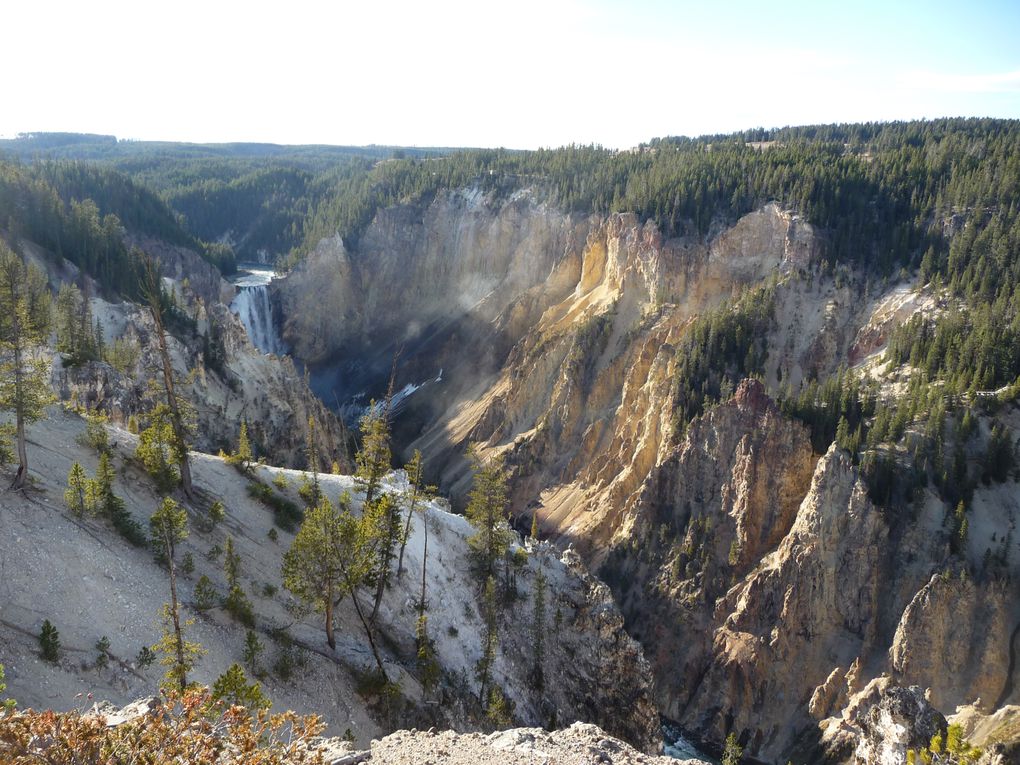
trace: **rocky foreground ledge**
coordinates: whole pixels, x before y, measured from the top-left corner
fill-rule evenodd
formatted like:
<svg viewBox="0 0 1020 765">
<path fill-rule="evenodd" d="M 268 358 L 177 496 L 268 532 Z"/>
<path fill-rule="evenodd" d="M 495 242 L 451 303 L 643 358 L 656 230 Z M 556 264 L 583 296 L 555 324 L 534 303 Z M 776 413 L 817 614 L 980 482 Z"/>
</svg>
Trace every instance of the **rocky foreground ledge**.
<svg viewBox="0 0 1020 765">
<path fill-rule="evenodd" d="M 445 731 L 399 731 L 373 742 L 370 751 L 353 753 L 334 761 L 334 765 L 352 765 L 368 761 L 374 765 L 420 765 L 425 762 L 434 765 L 594 765 L 598 764 L 633 765 L 704 765 L 700 760 L 681 760 L 644 754 L 625 743 L 608 735 L 595 725 L 578 722 L 565 729 L 549 732 L 539 728 L 515 728 L 488 734 Z"/>
</svg>

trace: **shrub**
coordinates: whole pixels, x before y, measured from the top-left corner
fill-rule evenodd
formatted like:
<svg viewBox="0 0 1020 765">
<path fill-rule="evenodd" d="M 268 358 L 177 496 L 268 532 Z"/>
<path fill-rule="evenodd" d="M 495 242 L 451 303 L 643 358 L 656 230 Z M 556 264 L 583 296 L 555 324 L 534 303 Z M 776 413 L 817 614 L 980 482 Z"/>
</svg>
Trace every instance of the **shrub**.
<svg viewBox="0 0 1020 765">
<path fill-rule="evenodd" d="M 40 648 L 40 655 L 42 659 L 54 663 L 58 662 L 60 647 L 60 642 L 59 633 L 52 623 L 47 618 L 43 623 L 40 633 L 38 637 Z"/>
<path fill-rule="evenodd" d="M 323 761 L 323 752 L 316 738 L 325 727 L 317 716 L 301 717 L 292 712 L 270 716 L 257 713 L 247 706 L 226 707 L 218 702 L 207 688 L 194 688 L 182 694 L 166 691 L 155 703 L 152 711 L 115 726 L 107 726 L 105 718 L 83 709 L 64 712 L 26 710 L 0 716 L 0 751 L 5 762 L 90 763 L 111 762 L 115 751 L 117 762 L 141 762 L 182 763 L 215 762 L 219 765 L 307 765 Z"/>
<path fill-rule="evenodd" d="M 215 590 L 209 577 L 203 574 L 198 580 L 194 588 L 195 608 L 200 611 L 207 611 L 215 605 L 217 595 Z"/>
</svg>

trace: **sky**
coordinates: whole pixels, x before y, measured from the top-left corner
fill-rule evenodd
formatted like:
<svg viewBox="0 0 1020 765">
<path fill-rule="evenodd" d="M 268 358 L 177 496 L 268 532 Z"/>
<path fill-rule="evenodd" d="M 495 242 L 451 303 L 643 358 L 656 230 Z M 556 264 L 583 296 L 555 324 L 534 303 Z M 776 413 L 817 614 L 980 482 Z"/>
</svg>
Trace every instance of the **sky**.
<svg viewBox="0 0 1020 765">
<path fill-rule="evenodd" d="M 34 0 L 7 4 L 3 12 L 4 40 L 0 50 L 0 137 L 39 131 L 93 132 L 129 139 L 210 142 L 243 141 L 356 145 L 553 147 L 575 142 L 625 148 L 657 136 L 717 133 L 762 126 L 966 116 L 1020 117 L 1020 0 L 833 2 L 827 0 L 694 2 L 659 0 L 444 0 L 278 1 Z"/>
</svg>

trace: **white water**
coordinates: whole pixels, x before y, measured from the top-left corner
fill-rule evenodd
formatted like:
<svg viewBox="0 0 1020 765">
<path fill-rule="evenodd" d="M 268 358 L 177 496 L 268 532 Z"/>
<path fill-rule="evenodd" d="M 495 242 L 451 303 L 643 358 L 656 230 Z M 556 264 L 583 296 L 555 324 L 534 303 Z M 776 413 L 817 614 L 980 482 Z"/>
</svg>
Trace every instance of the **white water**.
<svg viewBox="0 0 1020 765">
<path fill-rule="evenodd" d="M 697 749 L 690 741 L 685 738 L 680 730 L 671 725 L 665 724 L 662 729 L 664 741 L 664 754 L 675 759 L 684 760 L 690 759 L 702 761 L 706 763 L 716 763 L 716 761 Z"/>
<path fill-rule="evenodd" d="M 283 355 L 288 350 L 277 333 L 274 321 L 268 287 L 275 275 L 270 269 L 246 268 L 234 282 L 237 289 L 237 293 L 230 307 L 243 323 L 254 346 L 263 353 Z"/>
</svg>

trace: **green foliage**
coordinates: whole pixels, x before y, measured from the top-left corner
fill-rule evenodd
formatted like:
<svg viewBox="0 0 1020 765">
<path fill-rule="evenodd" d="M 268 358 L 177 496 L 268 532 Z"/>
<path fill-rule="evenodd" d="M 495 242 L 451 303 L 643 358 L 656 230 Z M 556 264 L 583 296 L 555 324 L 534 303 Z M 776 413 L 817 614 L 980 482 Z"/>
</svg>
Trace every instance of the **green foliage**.
<svg viewBox="0 0 1020 765">
<path fill-rule="evenodd" d="M 172 414 L 169 406 L 161 402 L 147 415 L 148 425 L 139 435 L 139 443 L 135 454 L 156 484 L 157 490 L 161 493 L 167 493 L 173 490 L 180 481 L 179 463 L 181 455 L 177 443 L 172 422 Z"/>
<path fill-rule="evenodd" d="M 289 500 L 274 493 L 269 486 L 257 480 L 251 480 L 246 487 L 247 493 L 271 509 L 274 514 L 274 522 L 277 526 L 285 531 L 292 532 L 302 520 L 303 512 L 297 505 Z"/>
<path fill-rule="evenodd" d="M 383 479 L 391 468 L 390 433 L 387 418 L 388 412 L 386 406 L 379 406 L 373 400 L 360 423 L 361 447 L 356 455 L 354 476 L 365 495 L 365 505 L 371 504 L 378 494 Z"/>
<path fill-rule="evenodd" d="M 51 324 L 50 297 L 45 274 L 35 266 L 24 262 L 0 238 L 0 412 L 14 412 L 20 466 L 13 487 L 20 488 L 27 479 L 28 467 L 24 428 L 27 423 L 35 422 L 45 416 L 45 408 L 53 399 L 49 384 L 49 365 L 43 351 Z M 0 192 L 0 210 L 7 209 L 2 203 L 2 192 Z M 0 190 L 3 182 L 0 174 Z"/>
<path fill-rule="evenodd" d="M 223 504 L 220 500 L 216 500 L 208 507 L 207 518 L 207 526 L 210 531 L 215 529 L 217 525 L 223 521 L 225 517 L 225 508 Z"/>
<path fill-rule="evenodd" d="M 110 451 L 109 436 L 106 427 L 109 417 L 103 413 L 98 411 L 84 413 L 86 428 L 80 439 L 83 445 L 90 447 L 102 455 Z"/>
<path fill-rule="evenodd" d="M 474 477 L 465 514 L 476 532 L 468 539 L 474 564 L 483 577 L 494 576 L 496 562 L 506 554 L 513 534 L 508 521 L 506 475 L 501 461 L 497 456 L 484 463 L 473 449 L 469 454 L 474 472 Z"/>
<path fill-rule="evenodd" d="M 545 639 L 547 627 L 546 610 L 546 598 L 547 584 L 544 572 L 541 567 L 536 575 L 533 600 L 532 635 L 532 669 L 530 675 L 530 684 L 536 691 L 540 692 L 544 691 L 545 681 L 544 665 L 545 661 Z"/>
<path fill-rule="evenodd" d="M 167 558 L 173 559 L 175 546 L 188 537 L 187 516 L 186 511 L 172 498 L 166 497 L 161 501 L 160 505 L 150 518 L 150 538 L 153 549 L 160 553 L 165 554 Z"/>
<path fill-rule="evenodd" d="M 733 390 L 743 378 L 763 372 L 767 353 L 767 334 L 773 320 L 774 292 L 772 288 L 763 288 L 749 292 L 732 306 L 724 305 L 695 320 L 677 347 L 676 397 L 677 418 L 682 431 L 691 420 L 702 413 L 706 406 L 721 400 L 724 392 Z"/>
<path fill-rule="evenodd" d="M 47 619 L 43 623 L 38 638 L 40 649 L 40 655 L 43 660 L 53 663 L 58 662 L 61 645 L 60 642 L 59 633 L 52 623 Z"/>
<path fill-rule="evenodd" d="M 484 623 L 484 629 L 481 656 L 476 664 L 475 673 L 480 686 L 479 697 L 487 706 L 492 688 L 492 671 L 498 645 L 498 613 L 497 606 L 496 585 L 494 577 L 490 575 L 487 579 L 484 589 L 482 604 L 482 615 Z"/>
<path fill-rule="evenodd" d="M 143 669 L 152 665 L 156 659 L 156 655 L 149 646 L 143 645 L 139 650 L 135 658 L 135 660 L 138 666 Z"/>
<path fill-rule="evenodd" d="M 251 471 L 253 460 L 253 454 L 248 436 L 247 421 L 242 419 L 237 449 L 229 458 L 229 462 L 237 466 L 242 472 L 247 473 Z"/>
<path fill-rule="evenodd" d="M 254 631 L 249 629 L 246 633 L 245 643 L 243 655 L 245 664 L 254 676 L 260 676 L 260 659 L 265 647 Z"/>
<path fill-rule="evenodd" d="M 351 594 L 366 581 L 372 567 L 372 553 L 364 525 L 351 515 L 349 496 L 343 495 L 336 507 L 324 495 L 317 505 L 306 513 L 304 520 L 283 560 L 282 573 L 284 587 L 300 600 L 313 607 L 325 616 L 325 627 L 330 648 L 335 646 L 333 635 L 333 605 L 345 595 Z"/>
<path fill-rule="evenodd" d="M 13 699 L 6 699 L 0 698 L 0 713 L 12 712 L 16 706 L 16 701 Z M 6 690 L 4 666 L 0 663 L 0 694 L 3 694 Z"/>
<path fill-rule="evenodd" d="M 134 338 L 121 337 L 115 338 L 106 351 L 105 359 L 118 373 L 129 375 L 133 373 L 140 357 L 141 351 L 138 341 Z"/>
<path fill-rule="evenodd" d="M 730 732 L 725 741 L 723 755 L 721 761 L 722 765 L 740 765 L 743 754 L 743 750 L 735 733 Z"/>
<path fill-rule="evenodd" d="M 159 663 L 166 668 L 163 680 L 163 684 L 177 688 L 187 687 L 187 677 L 200 657 L 206 652 L 199 643 L 184 639 L 184 630 L 193 625 L 193 620 L 186 620 L 178 626 L 173 607 L 165 603 L 160 612 L 161 635 L 159 640 L 149 649 L 159 657 Z"/>
<path fill-rule="evenodd" d="M 195 569 L 195 566 L 193 554 L 189 551 L 182 557 L 181 563 L 179 568 L 181 573 L 184 577 L 189 578 Z"/>
<path fill-rule="evenodd" d="M 436 654 L 434 642 L 428 635 L 428 618 L 423 612 L 417 619 L 415 630 L 417 667 L 419 672 L 419 678 L 424 694 L 428 695 L 434 691 L 438 683 L 441 673 L 441 669 Z"/>
<path fill-rule="evenodd" d="M 259 683 L 255 682 L 249 685 L 248 680 L 241 666 L 235 663 L 230 666 L 227 671 L 218 677 L 211 688 L 211 695 L 213 700 L 221 700 L 230 705 L 239 705 L 255 711 L 269 708 L 272 704 L 262 691 Z"/>
<path fill-rule="evenodd" d="M 94 665 L 97 670 L 105 669 L 109 665 L 110 653 L 110 640 L 104 635 L 96 642 L 95 647 L 97 654 Z"/>
<path fill-rule="evenodd" d="M 199 577 L 194 589 L 194 607 L 200 611 L 206 611 L 212 608 L 216 604 L 217 598 L 217 594 L 212 582 L 207 575 L 204 574 Z"/>
<path fill-rule="evenodd" d="M 85 514 L 94 512 L 95 505 L 92 493 L 89 489 L 90 481 L 83 467 L 78 462 L 74 462 L 68 474 L 68 487 L 64 494 L 64 501 L 70 511 L 81 519 Z"/>
<path fill-rule="evenodd" d="M 88 299 L 76 285 L 64 283 L 60 287 L 55 304 L 57 339 L 56 349 L 65 356 L 64 361 L 65 366 L 78 366 L 86 362 L 102 358 L 102 336 L 101 329 L 93 319 Z"/>
<path fill-rule="evenodd" d="M 232 538 L 228 535 L 226 539 L 224 559 L 224 571 L 228 586 L 228 592 L 224 600 L 224 608 L 234 619 L 248 627 L 253 627 L 255 623 L 255 618 L 253 605 L 241 586 L 240 575 L 240 556 L 235 552 Z"/>
<path fill-rule="evenodd" d="M 914 765 L 921 763 L 928 765 L 973 765 L 979 761 L 982 755 L 982 751 L 972 745 L 964 738 L 962 725 L 956 724 L 949 724 L 945 737 L 941 732 L 937 732 L 932 738 L 928 747 L 924 747 L 919 751 L 911 749 L 907 751 L 907 764 Z"/>
</svg>

